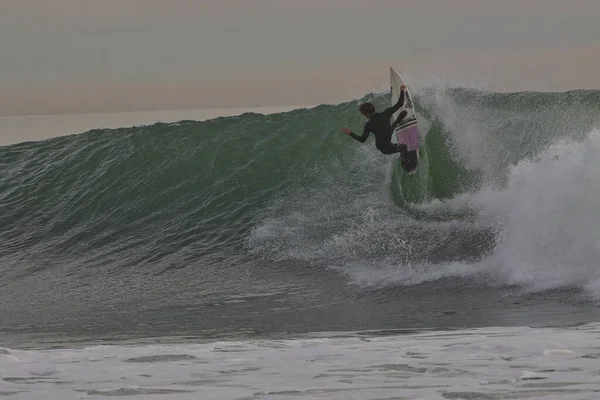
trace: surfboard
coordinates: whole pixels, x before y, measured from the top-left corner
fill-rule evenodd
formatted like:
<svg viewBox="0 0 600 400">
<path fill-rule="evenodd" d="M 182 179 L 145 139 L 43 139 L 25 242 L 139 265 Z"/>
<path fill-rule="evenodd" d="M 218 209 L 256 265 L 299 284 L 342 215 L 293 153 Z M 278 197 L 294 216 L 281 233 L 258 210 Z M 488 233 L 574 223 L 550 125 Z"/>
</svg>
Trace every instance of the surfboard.
<svg viewBox="0 0 600 400">
<path fill-rule="evenodd" d="M 414 150 L 418 152 L 419 148 L 419 130 L 417 118 L 414 107 L 412 96 L 407 86 L 403 108 L 402 107 L 392 115 L 391 122 L 394 127 L 394 134 L 398 143 L 405 144 L 409 152 Z M 398 72 L 394 68 L 390 66 L 390 84 L 392 96 L 392 105 L 396 104 L 400 96 L 400 89 L 401 85 L 406 85 Z M 398 123 L 397 120 L 399 114 L 405 110 L 407 113 L 403 120 Z M 408 173 L 412 175 L 415 173 L 416 169 Z"/>
<path fill-rule="evenodd" d="M 405 100 L 404 104 L 391 118 L 391 122 L 394 129 L 393 141 L 407 145 L 409 151 L 416 150 L 417 160 L 417 168 L 408 174 L 401 165 L 401 160 L 398 160 L 398 164 L 394 171 L 394 179 L 398 180 L 400 192 L 394 195 L 400 202 L 419 203 L 425 201 L 428 197 L 429 175 L 429 169 L 426 145 L 424 139 L 424 132 L 420 131 L 425 128 L 418 122 L 412 95 L 409 89 L 398 72 L 394 68 L 390 66 L 390 84 L 392 97 L 391 102 L 392 105 L 396 104 L 400 96 L 400 88 L 402 84 L 406 85 Z M 400 123 L 394 124 L 402 111 L 406 111 L 407 115 Z"/>
</svg>

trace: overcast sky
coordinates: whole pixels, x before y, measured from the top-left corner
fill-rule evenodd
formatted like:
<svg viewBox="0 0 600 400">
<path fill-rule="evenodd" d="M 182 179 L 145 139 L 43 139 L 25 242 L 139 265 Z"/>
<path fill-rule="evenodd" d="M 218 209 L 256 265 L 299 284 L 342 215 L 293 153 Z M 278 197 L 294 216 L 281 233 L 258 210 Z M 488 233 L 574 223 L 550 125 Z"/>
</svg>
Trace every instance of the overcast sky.
<svg viewBox="0 0 600 400">
<path fill-rule="evenodd" d="M 315 104 L 352 98 L 387 85 L 389 64 L 394 65 L 412 85 L 443 84 L 483 85 L 493 90 L 559 90 L 600 87 L 600 0 L 171 0 L 0 0 L 0 114 L 103 111 L 256 105 Z"/>
</svg>

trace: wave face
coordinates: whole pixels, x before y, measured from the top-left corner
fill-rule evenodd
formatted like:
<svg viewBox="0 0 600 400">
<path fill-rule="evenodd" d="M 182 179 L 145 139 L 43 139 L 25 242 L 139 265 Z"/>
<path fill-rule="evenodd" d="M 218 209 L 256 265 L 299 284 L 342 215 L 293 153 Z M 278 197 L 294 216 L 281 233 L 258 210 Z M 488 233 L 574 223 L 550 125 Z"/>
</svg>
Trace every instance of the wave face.
<svg viewBox="0 0 600 400">
<path fill-rule="evenodd" d="M 427 202 L 419 204 L 398 201 L 397 159 L 377 153 L 371 139 L 364 146 L 340 134 L 339 127 L 362 125 L 355 101 L 272 115 L 245 114 L 241 116 L 91 132 L 0 148 L 1 330 L 10 333 L 52 332 L 70 336 L 196 334 L 383 328 L 403 325 L 398 321 L 431 300 L 431 289 L 438 297 L 432 309 L 451 302 L 449 316 L 462 306 L 454 295 L 474 306 L 510 296 L 541 297 L 570 309 L 600 295 L 600 208 L 596 202 L 600 195 L 600 91 L 496 94 L 464 89 L 443 90 L 427 89 L 415 100 L 426 136 L 428 172 Z M 412 325 L 451 325 L 461 318 L 437 318 Z M 383 107 L 389 103 L 388 95 L 373 94 L 363 98 Z M 480 322 L 461 320 L 463 324 L 499 323 L 491 317 Z"/>
</svg>

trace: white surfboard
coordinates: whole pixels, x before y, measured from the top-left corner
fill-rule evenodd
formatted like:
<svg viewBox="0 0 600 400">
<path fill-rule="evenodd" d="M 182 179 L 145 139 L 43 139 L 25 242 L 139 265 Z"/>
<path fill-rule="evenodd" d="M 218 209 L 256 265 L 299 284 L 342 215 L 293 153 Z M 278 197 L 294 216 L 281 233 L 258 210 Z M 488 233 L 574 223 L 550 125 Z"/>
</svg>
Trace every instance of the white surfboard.
<svg viewBox="0 0 600 400">
<path fill-rule="evenodd" d="M 417 117 L 414 108 L 413 100 L 409 90 L 406 88 L 404 104 L 392 117 L 391 122 L 394 129 L 394 134 L 398 143 L 407 145 L 408 151 L 416 150 L 418 153 L 419 143 L 419 133 Z M 396 104 L 400 96 L 400 89 L 401 85 L 405 84 L 399 73 L 392 67 L 390 67 L 390 84 L 392 96 L 392 105 Z M 406 111 L 407 115 L 399 123 L 396 121 L 399 115 L 402 111 Z"/>
</svg>

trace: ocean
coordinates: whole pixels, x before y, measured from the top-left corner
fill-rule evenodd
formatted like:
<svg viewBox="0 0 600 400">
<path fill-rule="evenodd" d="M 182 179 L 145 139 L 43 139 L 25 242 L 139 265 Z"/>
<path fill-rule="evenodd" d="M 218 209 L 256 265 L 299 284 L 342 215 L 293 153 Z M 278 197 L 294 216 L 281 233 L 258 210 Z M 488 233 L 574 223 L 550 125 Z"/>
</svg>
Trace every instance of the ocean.
<svg viewBox="0 0 600 400">
<path fill-rule="evenodd" d="M 600 111 L 600 91 L 494 93 L 468 89 L 419 88 L 415 96 L 428 165 L 423 197 L 417 204 L 404 197 L 397 156 L 381 156 L 370 139 L 363 145 L 339 133 L 341 127 L 361 128 L 358 102 L 368 100 L 384 108 L 390 102 L 388 93 L 375 93 L 347 102 L 265 114 L 251 112 L 202 120 L 160 117 L 121 114 L 122 126 L 113 118 L 101 127 L 97 116 L 71 123 L 28 125 L 25 137 L 18 132 L 24 117 L 0 118 L 5 146 L 0 148 L 0 395 L 13 399 L 76 399 L 108 396 L 180 399 L 596 399 L 600 390 L 600 307 Z M 87 131 L 70 135 L 83 125 Z"/>
</svg>

